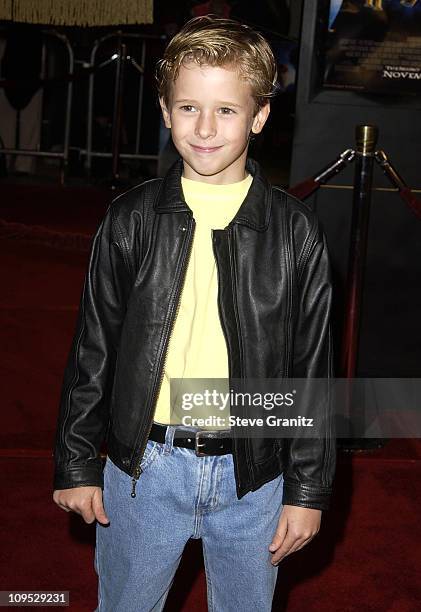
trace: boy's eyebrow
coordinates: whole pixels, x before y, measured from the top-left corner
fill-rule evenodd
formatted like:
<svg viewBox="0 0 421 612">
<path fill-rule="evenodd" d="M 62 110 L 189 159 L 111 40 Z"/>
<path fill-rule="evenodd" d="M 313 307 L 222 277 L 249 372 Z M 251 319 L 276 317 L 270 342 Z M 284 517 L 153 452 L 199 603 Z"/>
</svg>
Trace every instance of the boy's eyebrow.
<svg viewBox="0 0 421 612">
<path fill-rule="evenodd" d="M 241 105 L 233 102 L 223 101 L 218 101 L 218 104 L 222 106 L 229 106 L 241 108 L 243 106 Z M 198 104 L 198 101 L 191 99 L 181 99 L 173 101 L 175 104 L 184 103 Z"/>
</svg>

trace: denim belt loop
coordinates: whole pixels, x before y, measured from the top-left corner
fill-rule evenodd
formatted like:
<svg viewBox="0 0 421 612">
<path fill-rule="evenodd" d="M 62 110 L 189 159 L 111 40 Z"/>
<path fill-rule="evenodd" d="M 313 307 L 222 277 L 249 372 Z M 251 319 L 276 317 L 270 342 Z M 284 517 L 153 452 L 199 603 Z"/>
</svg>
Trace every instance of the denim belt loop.
<svg viewBox="0 0 421 612">
<path fill-rule="evenodd" d="M 173 441 L 176 428 L 176 426 L 173 426 L 169 425 L 166 432 L 165 436 L 165 440 L 164 449 L 163 451 L 164 455 L 168 455 L 171 453 L 173 446 Z"/>
</svg>

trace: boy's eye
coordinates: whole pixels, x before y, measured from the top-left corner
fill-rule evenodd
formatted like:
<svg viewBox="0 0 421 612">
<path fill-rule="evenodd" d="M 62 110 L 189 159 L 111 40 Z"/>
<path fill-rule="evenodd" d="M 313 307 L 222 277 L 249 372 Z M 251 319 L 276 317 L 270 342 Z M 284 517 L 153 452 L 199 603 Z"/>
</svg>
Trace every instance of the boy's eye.
<svg viewBox="0 0 421 612">
<path fill-rule="evenodd" d="M 236 112 L 232 109 L 227 107 L 223 107 L 219 109 L 221 114 L 227 115 L 235 113 Z"/>
</svg>

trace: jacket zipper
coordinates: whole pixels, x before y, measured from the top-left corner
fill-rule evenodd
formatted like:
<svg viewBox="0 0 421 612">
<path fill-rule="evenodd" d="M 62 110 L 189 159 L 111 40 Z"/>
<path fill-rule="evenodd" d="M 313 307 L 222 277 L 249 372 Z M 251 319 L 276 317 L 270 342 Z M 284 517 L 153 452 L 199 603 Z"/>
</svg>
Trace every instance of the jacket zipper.
<svg viewBox="0 0 421 612">
<path fill-rule="evenodd" d="M 229 262 L 233 297 L 233 307 L 236 313 L 236 322 L 237 326 L 239 343 L 241 342 L 240 337 L 240 326 L 238 314 L 236 295 L 235 288 L 233 285 L 234 276 L 233 263 L 233 257 L 231 243 L 231 236 L 234 242 L 233 230 L 230 226 L 227 230 L 228 242 L 228 249 L 230 258 Z M 226 329 L 224 325 L 221 313 L 220 290 L 220 276 L 218 266 L 218 261 L 215 252 L 215 244 L 213 239 L 212 241 L 213 251 L 218 274 L 218 313 L 224 335 L 228 353 L 229 356 L 229 348 Z M 253 480 L 251 464 L 251 460 L 249 448 L 246 443 L 246 456 L 249 472 Z M 231 359 L 228 360 L 229 370 L 229 377 L 232 378 Z M 240 368 L 241 376 L 243 376 L 243 364 L 240 364 Z M 234 451 L 235 453 L 236 443 L 235 438 L 233 438 Z"/>
<path fill-rule="evenodd" d="M 220 276 L 218 267 L 218 263 L 215 251 L 214 231 L 212 228 L 212 248 L 214 256 L 217 271 L 218 287 L 218 295 L 217 299 L 218 313 L 222 331 L 224 336 L 227 349 L 228 357 L 229 353 L 228 337 L 221 313 L 221 309 L 220 294 L 221 294 L 220 287 Z M 228 359 L 228 364 L 229 376 L 231 379 L 232 375 L 230 359 Z"/>
<path fill-rule="evenodd" d="M 233 307 L 235 315 L 240 353 L 240 374 L 242 378 L 244 378 L 243 363 L 241 363 L 242 359 L 243 351 L 242 343 L 241 339 L 240 322 L 238 311 L 237 292 L 236 290 L 237 286 L 235 270 L 236 269 L 234 260 L 235 256 L 233 247 L 234 243 L 234 235 L 233 228 L 228 228 L 228 245 L 230 262 L 231 282 L 233 301 Z M 244 440 L 245 446 L 247 465 L 252 482 L 254 483 L 253 463 L 251 457 L 249 439 Z"/>
<path fill-rule="evenodd" d="M 183 263 L 184 267 L 182 271 L 182 278 L 179 286 L 180 288 L 176 300 L 178 300 L 175 313 L 169 326 L 169 333 L 167 336 L 159 379 L 153 398 L 153 406 L 155 406 L 157 401 L 162 384 L 170 341 L 178 314 L 181 302 L 181 299 L 184 288 L 187 271 L 191 255 L 195 230 L 195 221 L 192 217 L 189 227 L 190 232 L 186 240 L 189 241 L 188 246 L 188 250 Z M 137 482 L 142 472 L 142 470 L 140 466 L 142 459 L 153 424 L 153 417 L 150 422 L 149 428 L 146 436 L 145 441 L 140 450 L 136 465 L 132 479 L 132 486 L 131 497 L 136 498 L 136 488 Z"/>
</svg>

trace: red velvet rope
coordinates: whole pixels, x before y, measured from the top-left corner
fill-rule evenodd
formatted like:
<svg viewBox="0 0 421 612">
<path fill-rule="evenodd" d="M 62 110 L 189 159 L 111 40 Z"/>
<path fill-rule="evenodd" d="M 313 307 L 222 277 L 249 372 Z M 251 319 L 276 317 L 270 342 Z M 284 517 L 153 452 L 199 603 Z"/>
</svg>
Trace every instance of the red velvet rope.
<svg viewBox="0 0 421 612">
<path fill-rule="evenodd" d="M 320 188 L 320 183 L 317 182 L 310 178 L 288 189 L 288 193 L 302 200 L 307 198 Z M 416 197 L 408 187 L 399 190 L 399 194 L 403 202 L 421 219 L 421 200 Z"/>
<path fill-rule="evenodd" d="M 320 184 L 312 178 L 310 178 L 288 189 L 288 193 L 299 199 L 303 200 L 308 197 L 320 187 Z"/>
<path fill-rule="evenodd" d="M 402 199 L 417 216 L 421 219 L 421 200 L 415 197 L 414 195 L 408 187 L 405 187 L 399 192 Z"/>
</svg>

